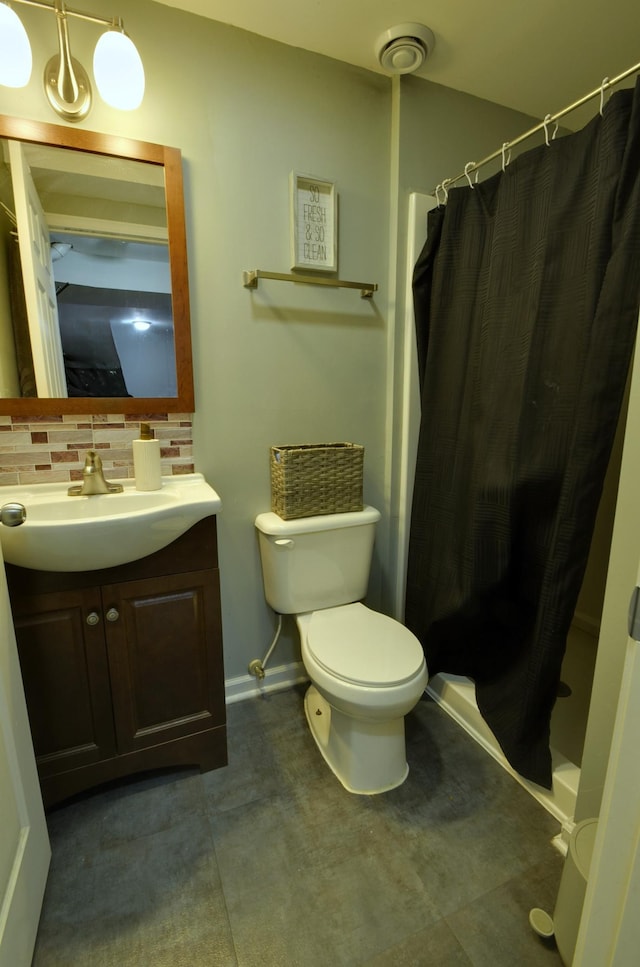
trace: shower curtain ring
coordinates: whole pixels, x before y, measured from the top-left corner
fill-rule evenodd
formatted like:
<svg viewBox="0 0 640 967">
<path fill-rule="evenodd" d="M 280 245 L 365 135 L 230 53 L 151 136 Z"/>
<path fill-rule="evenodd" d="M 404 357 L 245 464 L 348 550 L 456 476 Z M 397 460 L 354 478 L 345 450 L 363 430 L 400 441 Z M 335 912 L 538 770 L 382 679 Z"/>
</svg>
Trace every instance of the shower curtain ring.
<svg viewBox="0 0 640 967">
<path fill-rule="evenodd" d="M 502 156 L 502 171 L 504 172 L 511 159 L 511 155 L 510 142 L 507 141 L 503 143 L 501 150 Z"/>
<path fill-rule="evenodd" d="M 544 119 L 543 123 L 545 135 L 545 142 L 547 147 L 550 146 L 548 126 L 552 118 L 552 114 L 547 114 Z"/>
<path fill-rule="evenodd" d="M 444 203 L 446 204 L 448 200 L 448 185 L 451 183 L 452 179 L 445 179 L 441 185 L 442 190 L 444 194 Z"/>
<path fill-rule="evenodd" d="M 470 170 L 474 170 L 476 162 L 470 160 L 465 166 L 464 173 L 468 181 L 470 188 L 473 189 L 474 185 L 471 180 L 470 175 Z M 476 168 L 476 184 L 478 176 Z"/>
<path fill-rule="evenodd" d="M 609 85 L 609 78 L 605 77 L 601 83 L 600 92 L 600 105 L 599 112 L 601 116 L 603 115 L 604 103 L 604 95 L 606 87 Z"/>
</svg>

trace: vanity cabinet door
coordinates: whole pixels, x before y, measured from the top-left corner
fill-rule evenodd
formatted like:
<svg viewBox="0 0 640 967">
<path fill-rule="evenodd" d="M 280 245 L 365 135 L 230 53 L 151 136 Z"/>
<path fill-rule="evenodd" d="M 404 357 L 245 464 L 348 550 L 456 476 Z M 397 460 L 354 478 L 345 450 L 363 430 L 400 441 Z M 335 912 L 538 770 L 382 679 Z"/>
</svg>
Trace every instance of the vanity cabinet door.
<svg viewBox="0 0 640 967">
<path fill-rule="evenodd" d="M 39 773 L 43 777 L 86 766 L 115 754 L 115 737 L 100 591 L 89 589 L 21 596 L 13 599 L 14 622 L 32 735 Z"/>
<path fill-rule="evenodd" d="M 118 753 L 122 755 L 223 726 L 225 721 L 224 687 L 220 636 L 215 631 L 220 628 L 220 595 L 217 569 L 197 571 L 105 586 L 101 588 Z"/>
<path fill-rule="evenodd" d="M 43 798 L 47 807 L 89 788 L 146 770 L 196 765 L 204 772 L 227 764 L 222 633 L 215 516 L 202 520 L 169 546 L 144 559 L 109 569 L 83 572 L 40 572 L 7 565 L 13 615 Z"/>
</svg>

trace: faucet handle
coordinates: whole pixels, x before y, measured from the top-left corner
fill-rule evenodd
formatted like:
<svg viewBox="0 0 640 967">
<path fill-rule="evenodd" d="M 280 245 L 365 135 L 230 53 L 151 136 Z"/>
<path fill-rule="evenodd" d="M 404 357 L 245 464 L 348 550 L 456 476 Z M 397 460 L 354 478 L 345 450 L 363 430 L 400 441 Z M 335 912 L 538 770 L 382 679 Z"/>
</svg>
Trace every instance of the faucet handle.
<svg viewBox="0 0 640 967">
<path fill-rule="evenodd" d="M 87 450 L 83 472 L 83 483 L 79 485 L 74 485 L 67 489 L 69 496 L 88 496 L 112 493 L 120 493 L 124 489 L 122 484 L 111 483 L 104 478 L 101 456 L 94 450 Z"/>
<path fill-rule="evenodd" d="M 102 468 L 102 461 L 100 455 L 94 450 L 88 450 L 85 457 L 84 473 L 100 472 Z"/>
</svg>

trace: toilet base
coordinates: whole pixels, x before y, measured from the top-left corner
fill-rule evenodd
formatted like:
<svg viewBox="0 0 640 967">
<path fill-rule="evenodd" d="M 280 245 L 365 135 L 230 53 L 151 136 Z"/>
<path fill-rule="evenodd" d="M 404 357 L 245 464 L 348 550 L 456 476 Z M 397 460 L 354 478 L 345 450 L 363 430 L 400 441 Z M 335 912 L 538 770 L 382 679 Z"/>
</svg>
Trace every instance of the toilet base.
<svg viewBox="0 0 640 967">
<path fill-rule="evenodd" d="M 389 720 L 359 719 L 348 715 L 331 706 L 312 684 L 306 692 L 304 702 L 305 712 L 311 733 L 326 762 L 347 791 L 363 795 L 373 795 L 388 791 L 401 785 L 407 777 L 409 770 L 406 760 L 404 717 Z"/>
</svg>

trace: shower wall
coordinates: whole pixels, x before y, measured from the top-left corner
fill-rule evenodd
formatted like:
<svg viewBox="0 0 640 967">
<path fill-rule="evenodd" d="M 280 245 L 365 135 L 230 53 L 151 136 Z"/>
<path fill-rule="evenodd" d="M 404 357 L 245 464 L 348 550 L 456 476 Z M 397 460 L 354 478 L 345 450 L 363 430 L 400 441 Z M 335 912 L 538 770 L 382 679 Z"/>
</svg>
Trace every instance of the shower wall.
<svg viewBox="0 0 640 967">
<path fill-rule="evenodd" d="M 628 402 L 628 385 L 600 502 L 586 570 L 569 634 L 561 673 L 562 682 L 551 723 L 551 745 L 577 766 L 581 764 L 597 654 L 618 489 Z"/>
</svg>

